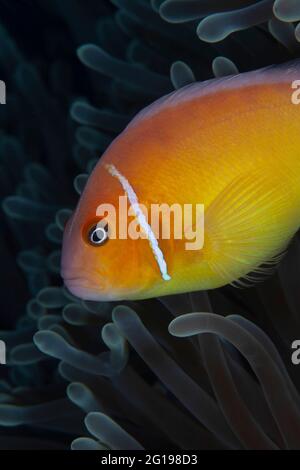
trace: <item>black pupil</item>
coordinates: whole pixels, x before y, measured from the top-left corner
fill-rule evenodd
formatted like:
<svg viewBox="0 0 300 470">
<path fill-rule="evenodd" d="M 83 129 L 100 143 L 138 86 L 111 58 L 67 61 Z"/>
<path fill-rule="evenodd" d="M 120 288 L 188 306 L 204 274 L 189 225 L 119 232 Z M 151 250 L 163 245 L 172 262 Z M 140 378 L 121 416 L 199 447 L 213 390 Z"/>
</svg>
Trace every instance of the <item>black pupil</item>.
<svg viewBox="0 0 300 470">
<path fill-rule="evenodd" d="M 92 243 L 97 244 L 101 244 L 101 242 L 105 241 L 107 237 L 107 234 L 105 228 L 101 227 L 94 227 L 91 232 L 91 239 Z"/>
</svg>

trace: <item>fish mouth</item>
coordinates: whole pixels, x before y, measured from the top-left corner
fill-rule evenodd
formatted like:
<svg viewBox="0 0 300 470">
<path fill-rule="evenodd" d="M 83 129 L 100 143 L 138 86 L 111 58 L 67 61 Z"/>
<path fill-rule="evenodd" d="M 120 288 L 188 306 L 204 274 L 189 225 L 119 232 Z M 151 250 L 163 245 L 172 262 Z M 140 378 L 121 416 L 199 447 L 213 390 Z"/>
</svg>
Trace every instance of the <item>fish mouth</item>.
<svg viewBox="0 0 300 470">
<path fill-rule="evenodd" d="M 69 269 L 62 269 L 61 274 L 65 286 L 70 293 L 79 299 L 102 302 L 106 302 L 128 300 L 135 298 L 144 298 L 141 294 L 141 289 L 129 289 L 131 290 L 117 288 L 116 286 L 112 287 L 109 283 L 105 281 L 105 277 L 101 276 L 97 273 L 97 276 L 102 280 L 95 282 L 94 276 L 91 280 L 91 273 L 86 273 L 86 276 L 82 275 L 74 275 L 74 271 Z"/>
<path fill-rule="evenodd" d="M 102 295 L 100 294 L 98 290 L 94 289 L 92 289 L 89 287 L 85 287 L 80 284 L 66 281 L 64 281 L 67 289 L 74 296 L 83 300 L 91 300 L 98 301 L 103 299 Z"/>
<path fill-rule="evenodd" d="M 101 286 L 91 285 L 86 279 L 82 279 L 78 277 L 68 278 L 64 277 L 64 284 L 69 292 L 76 297 L 85 300 L 101 300 L 102 297 L 101 292 Z"/>
<path fill-rule="evenodd" d="M 62 272 L 63 281 L 65 286 L 70 293 L 76 297 L 83 300 L 104 301 L 111 300 L 111 296 L 105 294 L 103 284 L 100 282 L 96 282 L 86 277 L 70 275 L 70 273 Z"/>
</svg>

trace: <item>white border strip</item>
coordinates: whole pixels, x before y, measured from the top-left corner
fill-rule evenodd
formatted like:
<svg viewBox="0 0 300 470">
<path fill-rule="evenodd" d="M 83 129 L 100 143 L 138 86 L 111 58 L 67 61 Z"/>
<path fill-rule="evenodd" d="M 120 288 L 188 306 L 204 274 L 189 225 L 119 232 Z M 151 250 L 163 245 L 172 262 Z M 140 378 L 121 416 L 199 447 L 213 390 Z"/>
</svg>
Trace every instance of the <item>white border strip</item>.
<svg viewBox="0 0 300 470">
<path fill-rule="evenodd" d="M 134 190 L 127 179 L 119 172 L 115 166 L 111 164 L 107 164 L 106 168 L 110 174 L 118 179 L 124 190 L 136 215 L 136 216 L 141 227 L 144 231 L 148 239 L 151 248 L 160 270 L 162 277 L 165 281 L 169 281 L 171 278 L 167 271 L 167 265 L 162 252 L 159 246 L 158 242 L 139 205 L 138 199 L 136 194 Z"/>
</svg>

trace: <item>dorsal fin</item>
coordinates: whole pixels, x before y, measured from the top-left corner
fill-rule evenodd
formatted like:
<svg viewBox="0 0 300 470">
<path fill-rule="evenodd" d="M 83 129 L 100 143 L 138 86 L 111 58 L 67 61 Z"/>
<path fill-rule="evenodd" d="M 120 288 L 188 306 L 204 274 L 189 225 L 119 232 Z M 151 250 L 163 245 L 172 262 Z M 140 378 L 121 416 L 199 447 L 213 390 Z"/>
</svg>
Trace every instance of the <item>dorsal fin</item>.
<svg viewBox="0 0 300 470">
<path fill-rule="evenodd" d="M 235 75 L 211 79 L 206 81 L 193 83 L 160 98 L 139 112 L 128 125 L 126 129 L 131 128 L 140 122 L 153 116 L 165 108 L 171 107 L 191 100 L 220 92 L 226 90 L 242 88 L 242 87 L 284 82 L 290 83 L 294 80 L 299 79 L 300 73 L 300 58 L 280 65 L 273 65 L 257 70 Z"/>
</svg>

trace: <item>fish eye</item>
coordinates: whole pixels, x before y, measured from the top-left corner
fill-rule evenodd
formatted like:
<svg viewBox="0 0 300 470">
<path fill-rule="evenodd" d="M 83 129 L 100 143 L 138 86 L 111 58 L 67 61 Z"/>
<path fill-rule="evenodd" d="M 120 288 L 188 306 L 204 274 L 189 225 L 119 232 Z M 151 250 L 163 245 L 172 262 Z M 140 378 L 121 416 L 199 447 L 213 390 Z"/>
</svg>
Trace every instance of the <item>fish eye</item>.
<svg viewBox="0 0 300 470">
<path fill-rule="evenodd" d="M 89 232 L 88 238 L 91 245 L 96 246 L 100 246 L 104 244 L 108 239 L 108 225 L 102 226 L 98 223 L 91 228 Z"/>
</svg>

